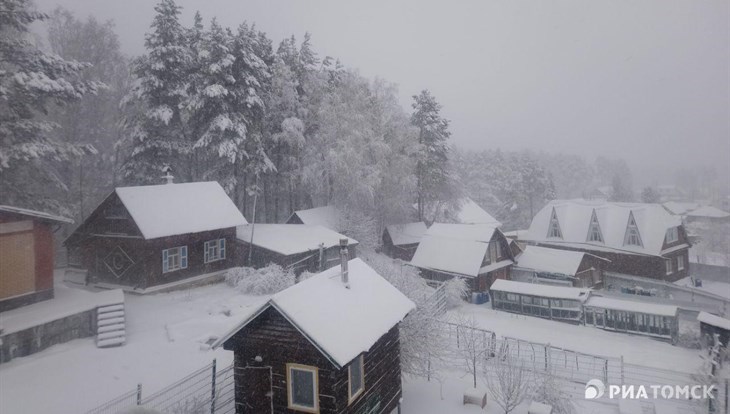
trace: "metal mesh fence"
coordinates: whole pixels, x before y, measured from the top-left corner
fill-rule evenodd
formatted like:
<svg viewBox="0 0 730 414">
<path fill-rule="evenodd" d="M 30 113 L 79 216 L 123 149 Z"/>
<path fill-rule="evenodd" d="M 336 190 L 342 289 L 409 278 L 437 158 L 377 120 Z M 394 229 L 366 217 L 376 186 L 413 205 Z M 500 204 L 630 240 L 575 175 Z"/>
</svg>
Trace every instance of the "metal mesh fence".
<svg viewBox="0 0 730 414">
<path fill-rule="evenodd" d="M 137 388 L 121 395 L 87 412 L 86 414 L 114 414 L 119 413 L 128 408 L 137 405 L 141 396 L 141 387 L 138 386 Z"/>
</svg>

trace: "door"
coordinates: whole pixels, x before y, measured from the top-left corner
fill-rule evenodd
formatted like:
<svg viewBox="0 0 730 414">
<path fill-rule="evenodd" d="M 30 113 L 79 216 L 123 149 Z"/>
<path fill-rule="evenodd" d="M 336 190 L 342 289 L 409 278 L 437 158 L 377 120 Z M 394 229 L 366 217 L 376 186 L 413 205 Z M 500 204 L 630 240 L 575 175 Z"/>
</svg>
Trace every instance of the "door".
<svg viewBox="0 0 730 414">
<path fill-rule="evenodd" d="M 4 235 L 0 237 L 0 299 L 3 299 L 30 293 L 35 291 L 35 257 L 33 232 Z"/>
<path fill-rule="evenodd" d="M 257 367 L 247 366 L 238 377 L 241 381 L 241 387 L 237 392 L 240 396 L 240 401 L 236 405 L 236 414 L 272 413 L 272 407 L 271 399 L 273 398 L 271 377 L 272 373 L 270 367 Z"/>
</svg>

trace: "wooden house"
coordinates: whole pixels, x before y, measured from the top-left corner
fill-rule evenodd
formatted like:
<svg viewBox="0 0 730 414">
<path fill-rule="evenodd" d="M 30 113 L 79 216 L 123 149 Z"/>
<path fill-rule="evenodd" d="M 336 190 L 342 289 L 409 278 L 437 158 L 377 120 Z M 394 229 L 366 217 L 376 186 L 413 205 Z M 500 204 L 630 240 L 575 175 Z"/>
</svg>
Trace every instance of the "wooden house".
<svg viewBox="0 0 730 414">
<path fill-rule="evenodd" d="M 0 312 L 43 300 L 53 298 L 54 243 L 53 232 L 61 225 L 74 223 L 71 219 L 42 212 L 4 205 L 0 205 Z"/>
<path fill-rule="evenodd" d="M 319 225 L 334 231 L 340 231 L 341 223 L 341 216 L 339 210 L 333 206 L 324 206 L 308 209 L 295 211 L 286 221 L 287 224 L 296 224 Z"/>
<path fill-rule="evenodd" d="M 523 252 L 516 256 L 516 263 L 512 270 L 512 280 L 536 283 L 580 287 L 596 287 L 601 285 L 603 269 L 608 260 L 586 252 L 565 250 L 534 246 L 527 246 Z"/>
<path fill-rule="evenodd" d="M 508 279 L 511 266 L 515 263 L 507 240 L 503 233 L 492 224 L 453 224 L 435 223 L 425 232 L 410 264 L 419 268 L 423 277 L 430 280 L 442 282 L 457 276 L 466 279 L 471 292 L 486 292 L 496 279 Z"/>
<path fill-rule="evenodd" d="M 236 413 L 287 413 L 294 412 L 317 413 L 390 413 L 400 405 L 401 383 L 399 322 L 416 306 L 360 259 L 343 260 L 343 264 L 316 275 L 272 296 L 268 302 L 253 310 L 252 314 L 212 345 L 234 351 Z"/>
<path fill-rule="evenodd" d="M 501 226 L 501 223 L 469 197 L 464 197 L 449 203 L 430 204 L 424 205 L 424 219 L 429 223 L 435 223 L 476 224 L 490 224 L 496 227 Z M 416 204 L 413 208 L 417 208 Z"/>
<path fill-rule="evenodd" d="M 606 330 L 654 337 L 669 340 L 674 344 L 678 337 L 678 330 L 679 310 L 677 306 L 667 304 L 655 303 L 642 300 L 635 300 L 619 297 L 600 296 L 592 295 L 584 304 L 584 321 L 586 325 L 591 325 Z"/>
<path fill-rule="evenodd" d="M 687 223 L 703 223 L 708 225 L 725 224 L 730 223 L 730 213 L 724 211 L 712 206 L 702 206 L 686 213 L 686 219 Z"/>
<path fill-rule="evenodd" d="M 340 240 L 348 239 L 348 250 L 350 259 L 355 259 L 358 242 L 334 231 L 319 225 L 289 224 L 271 224 L 256 223 L 237 227 L 236 254 L 238 265 L 259 268 L 274 263 L 291 270 L 297 275 L 305 271 L 316 273 L 340 264 L 339 249 Z"/>
<path fill-rule="evenodd" d="M 690 243 L 680 217 L 669 214 L 660 204 L 620 203 L 611 203 L 599 201 L 575 200 L 557 200 L 551 202 L 538 212 L 533 219 L 525 239 L 528 243 L 553 248 L 586 252 L 607 259 L 604 270 L 620 273 L 668 281 L 675 281 L 688 276 Z"/>
<path fill-rule="evenodd" d="M 143 289 L 181 281 L 193 277 L 221 271 L 235 266 L 232 248 L 236 239 L 236 227 L 248 223 L 220 185 L 216 182 L 196 182 L 190 183 L 170 184 L 116 188 L 64 242 L 69 251 L 69 263 L 88 270 L 88 282 Z"/>
<path fill-rule="evenodd" d="M 582 307 L 584 302 L 590 297 L 590 290 L 580 288 L 546 285 L 505 280 L 497 280 L 492 286 L 490 292 L 492 300 L 492 309 L 556 320 L 577 323 L 581 323 L 583 316 Z"/>
<path fill-rule="evenodd" d="M 383 250 L 388 256 L 410 262 L 421 239 L 427 230 L 427 228 L 424 222 L 416 222 L 414 223 L 398 224 L 386 226 L 382 236 Z"/>
<path fill-rule="evenodd" d="M 730 320 L 722 317 L 705 312 L 699 312 L 697 319 L 700 323 L 700 330 L 701 334 L 706 340 L 708 345 L 712 345 L 714 342 L 714 336 L 717 335 L 722 347 L 726 348 L 730 348 Z"/>
</svg>

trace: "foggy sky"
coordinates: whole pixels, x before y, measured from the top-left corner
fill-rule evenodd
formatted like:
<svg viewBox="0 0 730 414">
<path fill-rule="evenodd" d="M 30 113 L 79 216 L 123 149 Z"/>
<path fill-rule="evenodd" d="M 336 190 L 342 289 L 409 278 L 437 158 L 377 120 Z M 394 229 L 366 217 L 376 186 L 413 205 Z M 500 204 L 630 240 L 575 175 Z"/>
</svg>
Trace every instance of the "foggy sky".
<svg viewBox="0 0 730 414">
<path fill-rule="evenodd" d="M 182 24 L 190 26 L 194 12 L 199 9 L 207 24 L 213 16 L 223 25 L 234 27 L 246 19 L 268 34 L 276 43 L 293 33 L 299 41 L 308 30 L 317 53 L 338 58 L 349 68 L 357 68 L 364 76 L 384 78 L 400 86 L 401 103 L 410 113 L 410 96 L 428 87 L 442 104 L 444 115 L 452 121 L 453 143 L 468 148 L 534 149 L 591 156 L 625 157 L 639 173 L 650 167 L 666 167 L 680 163 L 715 165 L 727 183 L 730 154 L 730 2 L 726 0 L 517 0 L 436 1 L 214 0 L 203 1 L 177 0 L 183 9 Z M 84 17 L 90 14 L 102 20 L 114 19 L 124 52 L 133 56 L 144 53 L 143 40 L 154 13 L 154 0 L 35 0 L 39 9 L 49 11 L 58 4 Z"/>
</svg>

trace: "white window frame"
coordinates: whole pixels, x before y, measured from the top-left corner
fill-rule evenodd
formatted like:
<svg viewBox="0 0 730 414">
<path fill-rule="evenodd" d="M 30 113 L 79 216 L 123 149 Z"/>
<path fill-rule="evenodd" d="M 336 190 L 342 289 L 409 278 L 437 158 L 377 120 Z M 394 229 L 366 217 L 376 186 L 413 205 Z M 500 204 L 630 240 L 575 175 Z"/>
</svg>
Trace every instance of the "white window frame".
<svg viewBox="0 0 730 414">
<path fill-rule="evenodd" d="M 556 212 L 554 207 L 553 207 L 551 215 L 547 238 L 557 238 L 561 239 L 563 238 Z"/>
<path fill-rule="evenodd" d="M 684 256 L 680 255 L 681 256 L 677 256 L 677 270 L 680 271 L 685 270 Z"/>
<path fill-rule="evenodd" d="M 591 242 L 595 242 L 604 243 L 604 241 L 601 230 L 600 225 L 595 210 L 593 210 L 590 223 L 588 232 L 587 241 Z"/>
<path fill-rule="evenodd" d="M 348 366 L 348 404 L 350 404 L 358 398 L 365 390 L 364 362 L 363 354 L 362 354 L 356 358 Z M 352 377 L 351 366 L 356 363 L 360 365 L 360 381 L 361 387 L 353 393 L 352 386 Z"/>
<path fill-rule="evenodd" d="M 631 245 L 636 246 L 643 247 L 643 245 L 638 227 L 632 212 L 631 211 L 628 219 L 626 232 L 625 234 L 624 245 Z"/>
<path fill-rule="evenodd" d="M 666 275 L 669 275 L 673 273 L 672 259 L 670 257 L 669 259 L 665 259 L 665 265 Z"/>
<path fill-rule="evenodd" d="M 679 240 L 678 229 L 678 227 L 672 227 L 667 230 L 665 239 L 665 243 L 670 244 L 668 243 L 673 243 Z"/>
<path fill-rule="evenodd" d="M 162 269 L 163 273 L 168 273 L 183 269 L 187 269 L 188 265 L 188 250 L 186 245 L 184 246 L 179 246 L 162 250 Z M 176 266 L 170 266 L 170 261 L 173 260 L 174 265 L 174 257 L 179 257 Z"/>
<path fill-rule="evenodd" d="M 204 242 L 204 263 L 209 263 L 226 259 L 226 242 L 225 238 L 221 238 Z M 211 258 L 211 251 L 216 253 Z"/>
<path fill-rule="evenodd" d="M 495 241 L 496 245 L 496 257 L 498 261 L 502 256 L 502 248 L 500 240 L 497 240 Z"/>
<path fill-rule="evenodd" d="M 318 377 L 318 368 L 316 367 L 293 363 L 286 363 L 287 393 L 288 409 L 310 413 L 319 413 L 319 394 L 318 390 L 319 386 Z M 314 406 L 312 407 L 304 406 L 293 403 L 293 392 L 292 388 L 293 382 L 292 370 L 307 372 L 313 375 L 313 400 Z"/>
</svg>

